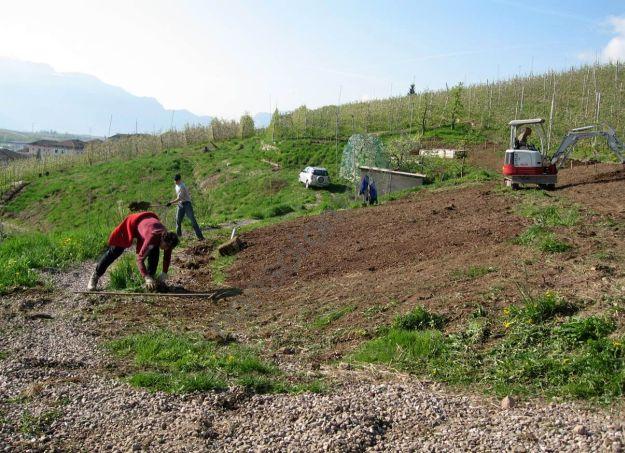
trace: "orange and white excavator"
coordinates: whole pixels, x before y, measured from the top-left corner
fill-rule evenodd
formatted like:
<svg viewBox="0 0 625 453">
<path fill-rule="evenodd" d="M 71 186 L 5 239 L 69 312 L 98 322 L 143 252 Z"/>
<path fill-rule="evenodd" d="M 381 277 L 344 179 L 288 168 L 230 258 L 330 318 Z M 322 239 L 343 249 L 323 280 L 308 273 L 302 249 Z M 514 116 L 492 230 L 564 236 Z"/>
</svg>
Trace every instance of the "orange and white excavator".
<svg viewBox="0 0 625 453">
<path fill-rule="evenodd" d="M 595 125 L 576 128 L 568 132 L 553 155 L 549 158 L 545 144 L 544 118 L 514 120 L 509 122 L 510 130 L 510 147 L 505 154 L 503 172 L 505 184 L 513 189 L 518 189 L 521 184 L 535 184 L 544 189 L 554 189 L 557 181 L 558 168 L 562 168 L 572 151 L 574 146 L 579 140 L 587 138 L 602 137 L 606 139 L 609 146 L 621 163 L 625 163 L 625 147 L 611 127 Z M 532 139 L 532 127 L 536 132 L 537 139 Z"/>
</svg>

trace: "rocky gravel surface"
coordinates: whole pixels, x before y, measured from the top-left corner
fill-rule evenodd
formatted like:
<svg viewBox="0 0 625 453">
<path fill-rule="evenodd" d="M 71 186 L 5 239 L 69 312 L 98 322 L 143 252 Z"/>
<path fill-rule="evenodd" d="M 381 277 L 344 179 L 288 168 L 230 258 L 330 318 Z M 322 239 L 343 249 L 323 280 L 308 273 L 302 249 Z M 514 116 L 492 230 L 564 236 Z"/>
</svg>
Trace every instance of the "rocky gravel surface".
<svg viewBox="0 0 625 453">
<path fill-rule="evenodd" d="M 223 392 L 181 396 L 146 392 L 129 386 L 113 376 L 117 371 L 90 327 L 95 320 L 87 316 L 98 302 L 79 296 L 68 295 L 71 290 L 80 289 L 91 270 L 90 266 L 50 277 L 65 290 L 61 293 L 38 297 L 13 296 L 3 300 L 0 327 L 0 451 L 348 451 L 623 451 L 625 418 L 617 409 L 598 409 L 575 403 L 518 402 L 509 400 L 504 404 L 489 398 L 452 392 L 444 387 L 399 374 L 376 375 L 369 371 L 323 367 L 321 372 L 330 373 L 337 384 L 324 394 L 274 395 L 251 395 L 236 387 Z"/>
</svg>

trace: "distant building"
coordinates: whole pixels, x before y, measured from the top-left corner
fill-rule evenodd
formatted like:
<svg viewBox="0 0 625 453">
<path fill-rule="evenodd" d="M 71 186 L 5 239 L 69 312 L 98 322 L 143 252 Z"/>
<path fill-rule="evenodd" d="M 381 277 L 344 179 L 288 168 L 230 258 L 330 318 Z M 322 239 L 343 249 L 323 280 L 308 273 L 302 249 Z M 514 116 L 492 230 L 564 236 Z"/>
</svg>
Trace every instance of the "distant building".
<svg viewBox="0 0 625 453">
<path fill-rule="evenodd" d="M 20 159 L 24 159 L 29 157 L 28 155 L 18 152 L 3 148 L 0 148 L 0 166 L 3 166 L 14 160 Z"/>
<path fill-rule="evenodd" d="M 85 142 L 78 140 L 55 141 L 53 140 L 39 140 L 34 142 L 26 144 L 23 150 L 26 153 L 30 156 L 37 157 L 44 157 L 79 154 L 84 152 Z"/>
</svg>

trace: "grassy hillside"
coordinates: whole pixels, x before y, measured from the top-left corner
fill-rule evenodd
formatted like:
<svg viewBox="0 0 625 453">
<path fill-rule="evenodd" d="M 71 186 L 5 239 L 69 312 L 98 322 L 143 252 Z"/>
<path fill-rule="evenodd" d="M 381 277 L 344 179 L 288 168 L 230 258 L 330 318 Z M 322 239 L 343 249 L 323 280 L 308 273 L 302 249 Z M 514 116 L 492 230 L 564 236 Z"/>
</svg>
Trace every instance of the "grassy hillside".
<svg viewBox="0 0 625 453">
<path fill-rule="evenodd" d="M 307 191 L 297 181 L 297 173 L 308 163 L 334 166 L 334 147 L 326 143 L 286 141 L 264 152 L 259 138 L 222 142 L 214 152 L 203 152 L 203 145 L 169 149 L 157 154 L 142 154 L 128 159 L 120 155 L 108 161 L 52 171 L 48 176 L 35 177 L 18 198 L 6 206 L 6 213 L 23 226 L 34 223 L 46 231 L 68 230 L 99 225 L 111 227 L 119 222 L 128 212 L 127 207 L 131 201 L 149 201 L 155 204 L 162 204 L 174 197 L 173 175 L 180 172 L 191 189 L 198 221 L 204 224 L 251 218 L 261 219 L 274 216 L 275 206 L 282 206 L 284 212 L 305 211 L 308 204 L 318 206 L 341 205 L 347 197 L 345 185 L 335 185 L 331 191 Z M 154 208 L 171 221 L 175 208 Z M 272 165 L 263 160 L 281 165 L 279 171 L 273 171 Z"/>
<path fill-rule="evenodd" d="M 622 65 L 610 64 L 598 66 L 586 66 L 562 72 L 523 77 L 519 76 L 509 80 L 470 85 L 459 89 L 460 108 L 455 109 L 458 122 L 470 124 L 488 137 L 502 143 L 506 141 L 508 136 L 507 124 L 511 119 L 542 117 L 549 121 L 553 99 L 553 118 L 551 140 L 551 148 L 558 145 L 564 133 L 571 128 L 596 122 L 607 123 L 616 129 L 622 138 L 625 134 L 625 114 L 620 106 L 625 96 L 623 89 L 624 74 Z M 304 106 L 290 112 L 274 116 L 267 134 L 279 137 L 335 137 L 338 119 L 338 136 L 347 137 L 355 132 L 408 131 L 427 134 L 428 130 L 450 124 L 454 113 L 453 89 L 368 101 L 344 104 L 339 107 L 332 105 L 316 109 L 308 109 Z"/>
</svg>

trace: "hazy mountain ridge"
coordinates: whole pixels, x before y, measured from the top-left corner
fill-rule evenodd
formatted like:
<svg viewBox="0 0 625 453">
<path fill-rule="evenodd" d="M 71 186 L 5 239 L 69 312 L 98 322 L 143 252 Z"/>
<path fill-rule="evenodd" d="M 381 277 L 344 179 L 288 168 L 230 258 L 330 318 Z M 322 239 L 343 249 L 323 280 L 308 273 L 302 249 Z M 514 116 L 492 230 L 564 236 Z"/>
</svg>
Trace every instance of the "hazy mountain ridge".
<svg viewBox="0 0 625 453">
<path fill-rule="evenodd" d="M 169 129 L 171 125 L 176 128 L 180 128 L 187 124 L 209 124 L 212 117 L 195 115 L 187 110 L 175 110 L 172 117 L 172 110 L 166 110 L 155 98 L 134 96 L 121 88 L 107 84 L 90 75 L 75 73 L 58 73 L 47 65 L 0 58 L 0 128 L 19 130 L 44 129 L 101 136 L 108 135 L 110 122 L 110 134 L 134 132 L 136 127 L 140 132 L 151 132 Z"/>
</svg>

